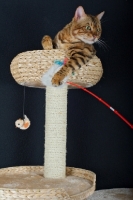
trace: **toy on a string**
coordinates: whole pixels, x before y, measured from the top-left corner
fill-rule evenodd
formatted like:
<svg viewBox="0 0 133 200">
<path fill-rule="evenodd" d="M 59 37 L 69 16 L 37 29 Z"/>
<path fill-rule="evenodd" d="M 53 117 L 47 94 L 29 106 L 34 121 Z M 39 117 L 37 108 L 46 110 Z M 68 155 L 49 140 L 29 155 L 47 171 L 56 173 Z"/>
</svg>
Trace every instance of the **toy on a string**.
<svg viewBox="0 0 133 200">
<path fill-rule="evenodd" d="M 116 110 L 106 102 L 102 99 L 87 89 L 86 89 L 80 85 L 77 84 L 72 82 L 67 81 L 67 84 L 69 84 L 78 88 L 79 88 L 88 93 L 94 97 L 102 103 L 111 110 L 122 120 L 132 129 L 133 129 L 133 124 L 132 124 L 124 117 Z"/>
<path fill-rule="evenodd" d="M 18 128 L 22 130 L 25 130 L 29 128 L 31 124 L 31 123 L 28 117 L 24 114 L 25 100 L 25 85 L 24 88 L 24 93 L 23 106 L 23 119 L 21 119 L 21 118 L 15 121 L 15 125 L 17 129 Z"/>
<path fill-rule="evenodd" d="M 20 119 L 16 120 L 15 124 L 16 128 L 20 128 L 21 130 L 25 130 L 29 128 L 31 123 L 30 122 L 29 118 L 25 115 L 24 114 L 24 119 Z"/>
</svg>

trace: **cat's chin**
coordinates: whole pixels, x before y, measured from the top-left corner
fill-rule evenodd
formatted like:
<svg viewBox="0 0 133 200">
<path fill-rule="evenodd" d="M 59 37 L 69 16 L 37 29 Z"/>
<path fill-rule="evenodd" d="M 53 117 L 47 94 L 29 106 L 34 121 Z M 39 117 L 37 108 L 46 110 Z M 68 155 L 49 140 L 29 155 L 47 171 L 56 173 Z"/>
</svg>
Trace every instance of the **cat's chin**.
<svg viewBox="0 0 133 200">
<path fill-rule="evenodd" d="M 93 40 L 90 40 L 82 38 L 81 40 L 83 40 L 81 41 L 87 44 L 93 44 L 97 41 Z"/>
<path fill-rule="evenodd" d="M 83 40 L 83 42 L 85 42 L 87 44 L 94 44 L 95 42 L 96 41 L 88 40 Z"/>
<path fill-rule="evenodd" d="M 96 42 L 94 41 L 88 41 L 84 43 L 90 44 L 94 44 Z"/>
</svg>

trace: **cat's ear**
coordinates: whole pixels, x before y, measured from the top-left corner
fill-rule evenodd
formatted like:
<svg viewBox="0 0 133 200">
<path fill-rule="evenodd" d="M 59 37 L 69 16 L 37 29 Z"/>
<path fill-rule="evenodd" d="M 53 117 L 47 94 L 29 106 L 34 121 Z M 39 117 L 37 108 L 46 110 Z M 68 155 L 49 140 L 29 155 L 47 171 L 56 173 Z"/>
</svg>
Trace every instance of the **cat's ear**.
<svg viewBox="0 0 133 200">
<path fill-rule="evenodd" d="M 102 12 L 99 14 L 97 16 L 98 19 L 101 20 L 105 12 L 104 10 L 103 12 Z"/>
<path fill-rule="evenodd" d="M 76 21 L 82 18 L 86 17 L 86 14 L 82 6 L 80 6 L 76 9 L 74 18 L 75 20 Z"/>
</svg>

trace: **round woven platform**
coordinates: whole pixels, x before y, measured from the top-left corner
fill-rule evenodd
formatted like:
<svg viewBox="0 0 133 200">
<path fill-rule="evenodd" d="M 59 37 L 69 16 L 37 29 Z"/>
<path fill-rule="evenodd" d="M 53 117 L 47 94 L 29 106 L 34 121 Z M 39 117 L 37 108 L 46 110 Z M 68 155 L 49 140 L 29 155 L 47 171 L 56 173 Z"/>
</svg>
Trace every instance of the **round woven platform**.
<svg viewBox="0 0 133 200">
<path fill-rule="evenodd" d="M 55 60 L 59 60 L 63 61 L 66 56 L 67 58 L 67 56 L 64 50 L 57 49 L 53 49 L 51 50 L 43 50 L 29 51 L 18 54 L 12 61 L 10 67 L 11 73 L 13 77 L 18 84 L 23 85 L 30 87 L 46 88 L 44 84 L 43 86 L 41 79 L 44 74 L 51 68 L 55 61 Z M 79 70 L 69 77 L 68 81 L 74 82 L 79 84 L 85 87 L 90 87 L 94 85 L 101 79 L 103 72 L 102 65 L 100 59 L 96 56 L 94 56 L 86 65 L 82 66 Z M 69 85 L 68 88 L 73 88 L 73 87 Z"/>
<path fill-rule="evenodd" d="M 66 170 L 66 178 L 64 179 L 46 179 L 43 177 L 43 173 L 44 167 L 42 166 L 23 166 L 21 167 L 13 167 L 0 169 L 0 199 L 3 200 L 13 199 L 18 200 L 27 200 L 31 199 L 42 200 L 83 200 L 87 198 L 94 192 L 95 188 L 96 175 L 93 172 L 86 170 L 75 168 L 67 167 Z"/>
<path fill-rule="evenodd" d="M 103 199 L 110 200 L 133 200 L 133 188 L 118 188 L 114 189 L 110 189 L 95 191 L 93 195 L 90 197 L 86 199 L 88 200 L 105 200 Z"/>
</svg>

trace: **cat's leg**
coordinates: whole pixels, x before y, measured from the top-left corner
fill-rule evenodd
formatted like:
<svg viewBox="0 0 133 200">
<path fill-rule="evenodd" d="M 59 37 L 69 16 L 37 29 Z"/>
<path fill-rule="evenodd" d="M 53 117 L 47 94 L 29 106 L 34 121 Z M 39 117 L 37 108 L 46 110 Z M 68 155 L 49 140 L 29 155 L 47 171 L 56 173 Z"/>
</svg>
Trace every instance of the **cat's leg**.
<svg viewBox="0 0 133 200">
<path fill-rule="evenodd" d="M 69 66 L 68 68 L 68 65 L 64 65 L 53 77 L 51 83 L 52 81 L 52 85 L 56 87 L 62 84 L 63 79 L 69 75 L 70 74 L 72 74 L 72 70 Z"/>
<path fill-rule="evenodd" d="M 53 77 L 52 80 L 52 85 L 57 86 L 61 85 L 64 78 L 70 75 L 76 70 L 77 70 L 87 63 L 95 54 L 96 52 L 94 48 L 93 49 L 86 47 L 82 50 L 81 49 L 79 50 L 78 48 L 78 51 L 74 49 L 71 50 L 71 52 L 69 51 L 70 58 L 68 62 L 64 65 L 63 66 Z"/>
<path fill-rule="evenodd" d="M 45 35 L 42 39 L 41 43 L 43 48 L 43 49 L 48 50 L 54 49 L 53 48 L 53 46 L 51 37 L 47 35 Z"/>
</svg>

